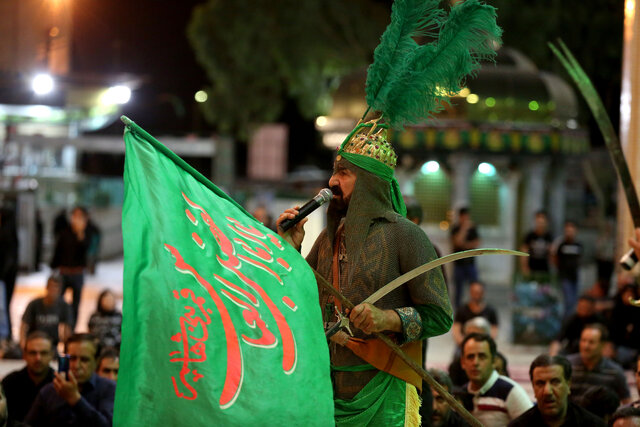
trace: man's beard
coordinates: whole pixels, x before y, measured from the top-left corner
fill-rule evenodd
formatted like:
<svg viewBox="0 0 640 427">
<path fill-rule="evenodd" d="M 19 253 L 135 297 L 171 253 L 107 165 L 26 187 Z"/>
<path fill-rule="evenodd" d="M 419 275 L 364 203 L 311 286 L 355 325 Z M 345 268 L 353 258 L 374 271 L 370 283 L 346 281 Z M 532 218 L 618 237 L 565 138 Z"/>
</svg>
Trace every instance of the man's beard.
<svg viewBox="0 0 640 427">
<path fill-rule="evenodd" d="M 339 186 L 332 186 L 331 190 L 334 196 L 330 201 L 328 211 L 339 217 L 345 216 L 348 208 L 348 202 L 344 200 L 342 192 Z"/>
<path fill-rule="evenodd" d="M 335 198 L 330 201 L 328 209 L 328 214 L 334 215 L 338 217 L 345 217 L 348 209 L 348 204 L 341 198 L 337 199 Z"/>
</svg>

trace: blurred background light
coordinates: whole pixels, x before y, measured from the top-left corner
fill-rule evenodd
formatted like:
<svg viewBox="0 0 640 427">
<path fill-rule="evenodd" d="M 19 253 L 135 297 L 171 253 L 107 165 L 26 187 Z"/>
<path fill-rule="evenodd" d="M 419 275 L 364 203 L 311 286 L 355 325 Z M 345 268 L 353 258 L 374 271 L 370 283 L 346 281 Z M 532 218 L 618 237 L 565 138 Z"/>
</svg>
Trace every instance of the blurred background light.
<svg viewBox="0 0 640 427">
<path fill-rule="evenodd" d="M 316 120 L 316 124 L 318 127 L 322 127 L 326 126 L 327 122 L 327 118 L 324 116 L 318 116 Z"/>
<path fill-rule="evenodd" d="M 462 88 L 458 94 L 458 96 L 465 98 L 471 93 L 469 89 L 467 88 Z"/>
<path fill-rule="evenodd" d="M 494 176 L 496 172 L 496 169 L 491 163 L 483 162 L 479 164 L 478 168 L 478 172 L 479 172 L 484 175 L 489 176 Z"/>
<path fill-rule="evenodd" d="M 470 93 L 466 98 L 467 102 L 471 104 L 476 104 L 479 100 L 479 96 L 476 94 Z"/>
<path fill-rule="evenodd" d="M 205 91 L 201 90 L 200 90 L 196 92 L 194 96 L 195 101 L 199 103 L 203 103 L 207 101 L 208 97 L 207 93 Z"/>
<path fill-rule="evenodd" d="M 53 91 L 54 85 L 54 81 L 50 74 L 42 73 L 35 76 L 32 81 L 32 90 L 38 95 L 45 95 Z"/>
<path fill-rule="evenodd" d="M 440 168 L 439 162 L 432 160 L 423 164 L 421 168 L 421 172 L 424 174 L 433 173 L 437 172 Z"/>
<path fill-rule="evenodd" d="M 537 111 L 539 109 L 539 105 L 537 101 L 534 100 L 529 102 L 529 109 L 532 111 Z"/>
<path fill-rule="evenodd" d="M 108 88 L 102 96 L 101 101 L 102 105 L 107 105 L 126 104 L 130 99 L 131 95 L 131 91 L 129 87 L 122 85 L 118 85 Z"/>
<path fill-rule="evenodd" d="M 490 108 L 495 106 L 496 105 L 496 101 L 495 98 L 491 97 L 487 97 L 485 101 L 485 105 Z"/>
</svg>

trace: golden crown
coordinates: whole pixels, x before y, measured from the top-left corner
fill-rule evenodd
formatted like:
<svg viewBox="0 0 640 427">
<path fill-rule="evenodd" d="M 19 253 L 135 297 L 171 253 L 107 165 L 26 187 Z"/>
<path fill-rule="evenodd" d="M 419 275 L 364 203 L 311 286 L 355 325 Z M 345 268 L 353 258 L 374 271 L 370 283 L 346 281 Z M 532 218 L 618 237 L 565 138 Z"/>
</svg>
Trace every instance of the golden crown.
<svg viewBox="0 0 640 427">
<path fill-rule="evenodd" d="M 397 163 L 397 156 L 393 148 L 387 139 L 387 125 L 379 125 L 375 121 L 359 124 L 354 130 L 351 137 L 339 147 L 339 151 L 362 155 L 379 161 L 394 170 Z"/>
</svg>

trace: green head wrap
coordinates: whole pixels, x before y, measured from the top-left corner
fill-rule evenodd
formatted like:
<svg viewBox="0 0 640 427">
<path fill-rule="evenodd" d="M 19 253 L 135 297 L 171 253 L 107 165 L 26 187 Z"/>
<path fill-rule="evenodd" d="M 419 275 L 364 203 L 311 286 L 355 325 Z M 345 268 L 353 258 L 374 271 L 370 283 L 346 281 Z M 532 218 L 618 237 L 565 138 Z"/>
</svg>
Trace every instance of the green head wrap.
<svg viewBox="0 0 640 427">
<path fill-rule="evenodd" d="M 406 208 L 400 190 L 398 182 L 394 175 L 394 169 L 397 161 L 397 157 L 393 149 L 386 139 L 386 131 L 389 126 L 385 124 L 378 124 L 374 122 L 360 123 L 347 137 L 338 150 L 338 154 L 357 166 L 369 172 L 390 183 L 390 192 L 392 204 L 395 211 L 402 216 L 406 216 Z M 366 132 L 358 133 L 361 129 L 371 129 Z M 379 127 L 379 131 L 374 134 L 375 129 Z"/>
</svg>

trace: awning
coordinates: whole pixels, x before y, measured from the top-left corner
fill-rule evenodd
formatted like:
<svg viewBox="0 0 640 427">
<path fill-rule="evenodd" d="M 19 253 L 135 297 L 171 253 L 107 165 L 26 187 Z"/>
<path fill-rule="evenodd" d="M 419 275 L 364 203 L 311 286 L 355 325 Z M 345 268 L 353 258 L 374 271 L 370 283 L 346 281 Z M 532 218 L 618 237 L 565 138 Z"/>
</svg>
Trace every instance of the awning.
<svg viewBox="0 0 640 427">
<path fill-rule="evenodd" d="M 487 128 L 471 127 L 463 128 L 453 127 L 431 127 L 406 129 L 402 132 L 392 132 L 389 137 L 399 153 L 407 153 L 418 154 L 437 151 L 468 151 L 481 153 L 534 155 L 557 154 L 574 155 L 589 152 L 589 141 L 587 131 L 578 129 L 572 130 L 497 128 Z"/>
</svg>

